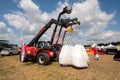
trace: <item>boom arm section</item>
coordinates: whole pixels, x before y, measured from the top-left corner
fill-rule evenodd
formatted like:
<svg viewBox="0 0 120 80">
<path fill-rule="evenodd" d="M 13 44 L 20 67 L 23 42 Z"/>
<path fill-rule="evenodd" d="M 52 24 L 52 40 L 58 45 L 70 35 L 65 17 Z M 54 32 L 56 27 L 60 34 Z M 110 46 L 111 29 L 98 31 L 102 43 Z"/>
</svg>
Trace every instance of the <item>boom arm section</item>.
<svg viewBox="0 0 120 80">
<path fill-rule="evenodd" d="M 36 43 L 37 43 L 40 37 L 50 28 L 53 23 L 57 25 L 61 25 L 62 24 L 58 21 L 54 19 L 51 19 L 39 32 L 37 34 L 31 41 L 28 45 L 28 46 L 32 46 Z"/>
<path fill-rule="evenodd" d="M 78 20 L 75 20 L 78 18 L 73 18 L 75 19 L 63 19 L 65 20 L 62 19 L 58 21 L 59 20 L 52 19 L 43 27 L 31 41 L 28 45 L 28 46 L 32 46 L 37 43 L 40 37 L 50 28 L 53 23 L 62 27 L 66 28 L 70 25 L 73 25 L 77 23 L 75 22 L 80 23 L 76 21 Z"/>
</svg>

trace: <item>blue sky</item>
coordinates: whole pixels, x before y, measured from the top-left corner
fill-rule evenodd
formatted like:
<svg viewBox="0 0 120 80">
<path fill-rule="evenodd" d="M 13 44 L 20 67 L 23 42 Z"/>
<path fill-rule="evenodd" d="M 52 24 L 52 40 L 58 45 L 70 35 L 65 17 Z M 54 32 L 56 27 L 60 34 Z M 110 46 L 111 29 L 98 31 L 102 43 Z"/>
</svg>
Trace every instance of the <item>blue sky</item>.
<svg viewBox="0 0 120 80">
<path fill-rule="evenodd" d="M 120 31 L 120 22 L 119 24 L 120 20 L 119 16 L 120 18 L 120 14 L 119 3 L 120 1 L 116 0 L 99 0 L 101 9 L 106 12 L 109 13 L 116 12 L 116 14 L 114 18 L 114 20 L 118 23 L 115 25 L 111 25 L 114 27 L 108 27 L 106 28 L 110 29 L 117 31 Z M 109 26 L 110 26 L 110 25 L 109 24 Z"/>
<path fill-rule="evenodd" d="M 101 42 L 105 42 L 120 41 L 120 39 L 118 38 L 120 34 L 120 12 L 119 5 L 120 1 L 118 0 L 50 0 L 24 0 L 1 0 L 0 3 L 0 26 L 1 32 L 0 39 L 6 39 L 10 40 L 11 43 L 16 43 L 20 44 L 20 37 L 21 37 L 20 33 L 21 25 L 24 27 L 22 31 L 24 35 L 24 38 L 27 44 L 30 40 L 31 40 L 38 30 L 46 23 L 50 20 L 51 17 L 56 18 L 59 12 L 60 12 L 59 8 L 63 9 L 63 6 L 67 5 L 71 5 L 73 8 L 73 12 L 75 12 L 75 14 L 72 14 L 66 17 L 78 17 L 78 19 L 82 22 L 80 26 L 81 27 L 79 31 L 76 27 L 76 33 L 73 34 L 72 37 L 68 34 L 66 39 L 68 39 L 72 38 L 76 36 L 78 38 L 74 38 L 80 43 L 89 43 L 87 44 L 94 42 L 96 43 Z M 49 36 L 50 37 L 49 33 L 46 33 L 45 37 Z M 34 15 L 42 17 L 40 18 L 34 17 L 33 13 Z M 98 17 L 94 16 L 94 12 L 96 15 L 98 12 Z M 30 26 L 30 27 L 27 31 L 26 29 Z M 87 5 L 91 7 L 92 8 L 87 7 Z M 31 8 L 29 5 L 29 4 L 32 6 Z M 26 22 L 26 23 L 21 22 L 24 21 Z M 37 11 L 35 14 L 34 11 Z M 33 17 L 31 16 L 32 14 L 33 16 Z M 37 22 L 38 20 L 39 22 L 39 23 Z M 37 27 L 40 26 L 42 26 L 41 27 Z M 73 40 L 72 43 L 74 43 Z M 9 34 L 8 36 L 6 35 Z M 31 22 L 32 20 L 32 24 Z"/>
</svg>

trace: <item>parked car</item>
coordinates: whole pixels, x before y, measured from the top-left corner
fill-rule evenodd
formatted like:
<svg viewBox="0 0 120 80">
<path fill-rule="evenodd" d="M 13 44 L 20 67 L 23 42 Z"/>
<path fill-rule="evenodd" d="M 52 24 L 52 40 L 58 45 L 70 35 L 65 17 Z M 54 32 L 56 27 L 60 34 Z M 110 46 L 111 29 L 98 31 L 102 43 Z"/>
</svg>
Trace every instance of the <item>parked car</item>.
<svg viewBox="0 0 120 80">
<path fill-rule="evenodd" d="M 114 55 L 118 52 L 117 48 L 109 48 L 107 49 L 106 50 L 106 54 L 110 55 Z"/>
<path fill-rule="evenodd" d="M 18 54 L 19 52 L 17 48 L 18 48 L 17 44 L 10 44 L 8 40 L 0 40 L 0 55 L 9 55 Z"/>
</svg>

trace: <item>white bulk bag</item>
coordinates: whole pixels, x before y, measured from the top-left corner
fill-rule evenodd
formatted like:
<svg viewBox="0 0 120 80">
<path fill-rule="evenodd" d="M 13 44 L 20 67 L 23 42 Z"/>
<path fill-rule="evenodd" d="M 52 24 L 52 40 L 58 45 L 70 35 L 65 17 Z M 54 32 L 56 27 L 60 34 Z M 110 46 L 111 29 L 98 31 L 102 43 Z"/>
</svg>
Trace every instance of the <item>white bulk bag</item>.
<svg viewBox="0 0 120 80">
<path fill-rule="evenodd" d="M 81 45 L 81 50 L 83 55 L 87 62 L 89 62 L 89 57 L 83 45 Z"/>
<path fill-rule="evenodd" d="M 62 65 L 71 65 L 72 64 L 71 57 L 72 46 L 68 45 L 64 45 L 61 50 L 60 54 L 59 55 L 59 63 Z"/>
<path fill-rule="evenodd" d="M 88 67 L 87 61 L 86 60 L 83 54 L 82 55 L 82 50 L 80 45 L 76 45 L 74 48 L 74 50 L 72 50 L 72 55 L 71 53 L 72 59 L 72 65 L 76 67 L 81 68 Z"/>
</svg>

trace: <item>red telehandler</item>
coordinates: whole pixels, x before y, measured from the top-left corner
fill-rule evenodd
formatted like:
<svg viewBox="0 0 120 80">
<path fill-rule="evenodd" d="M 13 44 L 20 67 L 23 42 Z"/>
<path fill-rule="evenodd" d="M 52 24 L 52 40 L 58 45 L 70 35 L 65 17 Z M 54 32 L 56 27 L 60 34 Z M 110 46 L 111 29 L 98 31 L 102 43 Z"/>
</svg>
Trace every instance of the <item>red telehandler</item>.
<svg viewBox="0 0 120 80">
<path fill-rule="evenodd" d="M 38 64 L 44 65 L 48 65 L 52 60 L 56 60 L 57 62 L 59 54 L 58 50 L 55 49 L 53 44 L 52 44 L 54 37 L 56 31 L 54 29 L 53 34 L 54 34 L 51 39 L 53 40 L 49 41 L 45 42 L 47 41 L 39 41 L 39 40 L 44 33 L 50 28 L 52 24 L 56 24 L 55 29 L 57 29 L 56 26 L 62 27 L 66 28 L 71 25 L 77 24 L 79 23 L 77 19 L 78 18 L 70 19 L 59 19 L 61 14 L 68 13 L 69 15 L 70 11 L 66 6 L 61 13 L 59 15 L 58 20 L 52 19 L 40 30 L 36 36 L 32 39 L 30 43 L 26 45 L 24 44 L 23 43 L 22 50 L 22 51 L 20 55 L 20 61 L 25 62 L 29 60 L 29 59 L 33 59 L 37 61 Z"/>
</svg>

